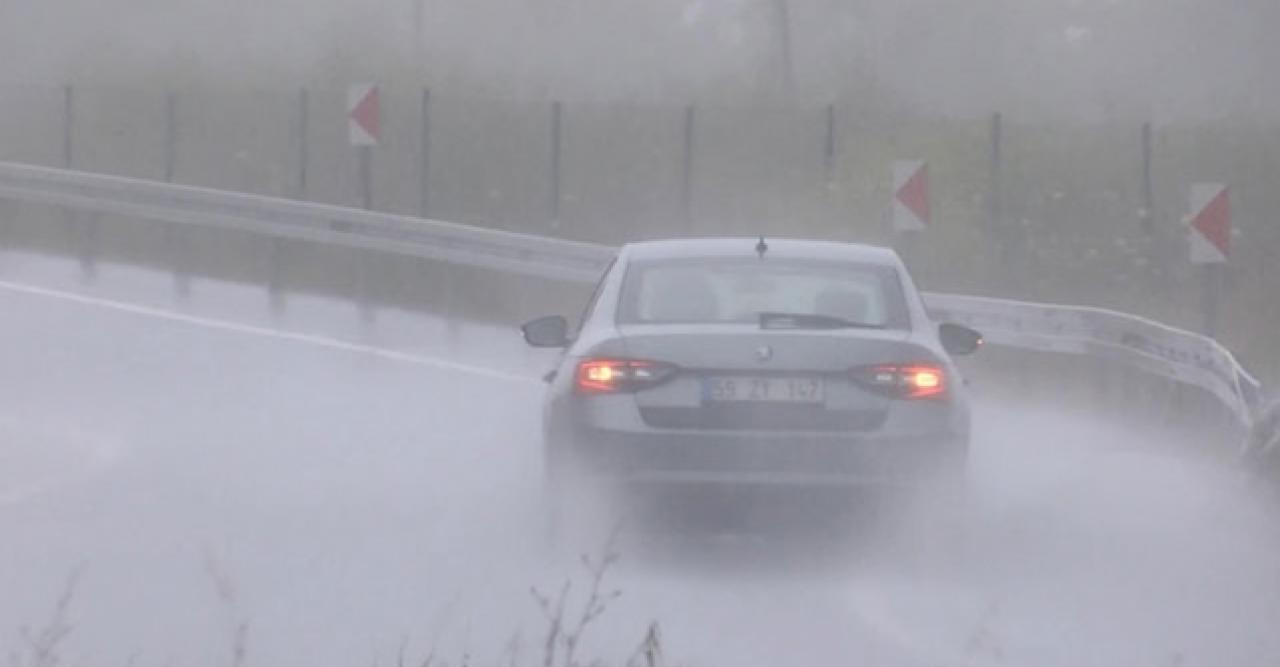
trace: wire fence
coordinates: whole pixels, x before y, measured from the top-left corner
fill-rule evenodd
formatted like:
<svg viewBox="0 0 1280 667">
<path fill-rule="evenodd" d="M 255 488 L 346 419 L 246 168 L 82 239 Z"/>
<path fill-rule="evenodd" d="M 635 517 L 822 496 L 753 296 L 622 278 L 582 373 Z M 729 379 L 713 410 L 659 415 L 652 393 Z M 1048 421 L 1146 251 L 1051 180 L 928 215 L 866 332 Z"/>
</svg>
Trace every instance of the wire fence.
<svg viewBox="0 0 1280 667">
<path fill-rule="evenodd" d="M 373 209 L 609 244 L 672 235 L 769 234 L 899 244 L 923 285 L 932 290 L 1095 305 L 1125 310 L 1190 328 L 1202 328 L 1201 280 L 1187 258 L 1185 218 L 1191 182 L 1228 183 L 1238 232 L 1222 298 L 1219 337 L 1266 377 L 1280 377 L 1280 355 L 1270 337 L 1256 334 L 1280 326 L 1273 295 L 1280 286 L 1280 127 L 1219 123 L 1151 128 L 1142 124 L 1045 125 L 1008 117 L 946 120 L 845 106 L 575 104 L 461 96 L 433 90 L 383 89 L 381 144 L 372 150 L 369 202 Z M 0 89 L 0 160 L 27 162 L 353 206 L 364 205 L 359 151 L 348 144 L 345 91 L 327 90 L 261 91 L 229 90 L 173 91 L 99 87 L 9 86 Z M 933 225 L 909 244 L 894 236 L 889 222 L 892 161 L 917 158 L 929 163 Z"/>
</svg>

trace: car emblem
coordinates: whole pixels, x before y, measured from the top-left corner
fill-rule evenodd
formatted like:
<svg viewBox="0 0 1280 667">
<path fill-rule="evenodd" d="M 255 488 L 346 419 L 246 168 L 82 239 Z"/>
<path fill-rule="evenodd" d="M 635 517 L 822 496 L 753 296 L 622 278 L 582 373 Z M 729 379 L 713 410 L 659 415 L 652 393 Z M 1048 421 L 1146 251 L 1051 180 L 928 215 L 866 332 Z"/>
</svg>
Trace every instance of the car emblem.
<svg viewBox="0 0 1280 667">
<path fill-rule="evenodd" d="M 766 362 L 772 359 L 773 351 L 771 347 L 767 345 L 762 345 L 756 349 L 756 357 L 759 362 Z"/>
</svg>

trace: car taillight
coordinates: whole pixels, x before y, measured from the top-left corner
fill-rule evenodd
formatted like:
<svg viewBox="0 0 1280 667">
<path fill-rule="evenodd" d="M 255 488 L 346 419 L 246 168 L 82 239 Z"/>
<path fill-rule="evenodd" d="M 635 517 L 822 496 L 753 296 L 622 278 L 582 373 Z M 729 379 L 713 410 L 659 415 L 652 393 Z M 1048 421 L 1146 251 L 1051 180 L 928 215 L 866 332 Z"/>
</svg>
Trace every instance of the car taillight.
<svg viewBox="0 0 1280 667">
<path fill-rule="evenodd" d="M 593 358 L 581 361 L 578 365 L 576 376 L 576 388 L 579 393 L 594 394 L 634 392 L 657 384 L 667 379 L 675 371 L 675 367 L 669 364 L 639 360 Z"/>
<path fill-rule="evenodd" d="M 931 364 L 882 364 L 857 368 L 852 371 L 854 379 L 863 386 L 893 398 L 914 399 L 936 398 L 946 395 L 947 381 L 944 369 L 939 366 Z"/>
</svg>

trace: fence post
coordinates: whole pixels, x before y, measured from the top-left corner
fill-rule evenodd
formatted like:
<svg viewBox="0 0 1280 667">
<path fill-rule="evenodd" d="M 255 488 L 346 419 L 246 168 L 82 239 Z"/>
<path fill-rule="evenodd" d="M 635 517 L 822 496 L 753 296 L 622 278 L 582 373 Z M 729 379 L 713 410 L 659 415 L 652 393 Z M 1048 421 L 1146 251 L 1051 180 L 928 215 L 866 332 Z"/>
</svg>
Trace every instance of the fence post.
<svg viewBox="0 0 1280 667">
<path fill-rule="evenodd" d="M 299 89 L 297 100 L 295 128 L 297 180 L 294 186 L 293 197 L 299 200 L 306 200 L 308 191 L 309 143 L 309 90 L 304 87 Z M 268 262 L 268 270 L 267 293 L 270 311 L 273 317 L 278 317 L 283 314 L 287 305 L 285 296 L 283 275 L 286 251 L 284 240 L 274 236 L 271 240 Z"/>
<path fill-rule="evenodd" d="M 424 88 L 422 92 L 421 110 L 420 171 L 419 178 L 420 198 L 419 205 L 420 217 L 429 218 L 430 204 L 430 191 L 429 187 L 431 134 L 430 117 L 430 88 Z"/>
<path fill-rule="evenodd" d="M 1002 166 L 1002 140 L 1003 128 L 1002 115 L 999 111 L 992 114 L 990 133 L 990 154 L 989 177 L 988 210 L 989 232 L 994 236 L 999 234 L 1001 230 L 1002 204 L 1001 176 Z"/>
<path fill-rule="evenodd" d="M 297 133 L 297 157 L 298 177 L 295 195 L 297 199 L 304 200 L 308 199 L 308 189 L 309 147 L 308 137 L 309 133 L 309 91 L 305 87 L 299 90 L 298 102 Z"/>
<path fill-rule="evenodd" d="M 63 97 L 62 158 L 64 167 L 70 169 L 74 167 L 73 139 L 75 119 L 74 88 L 69 84 L 63 87 Z"/>
<path fill-rule="evenodd" d="M 691 234 L 694 230 L 692 210 L 694 157 L 696 113 L 694 104 L 689 104 L 685 110 L 683 122 L 683 141 L 681 195 L 682 213 L 686 232 Z"/>
<path fill-rule="evenodd" d="M 987 237 L 997 249 L 998 257 L 989 263 L 989 281 L 993 286 L 1008 283 L 1008 272 L 1014 260 L 1013 253 L 1013 245 L 1003 221 L 1003 186 L 1002 182 L 1003 160 L 1003 118 L 1001 112 L 994 112 L 991 117 L 990 136 L 990 151 Z"/>
<path fill-rule="evenodd" d="M 166 133 L 164 147 L 165 152 L 164 159 L 164 180 L 171 183 L 175 178 L 176 160 L 177 120 L 177 101 L 175 92 L 167 91 L 165 99 L 165 123 Z"/>
<path fill-rule="evenodd" d="M 1143 231 L 1147 236 L 1154 233 L 1154 209 L 1152 167 L 1152 127 L 1150 122 L 1144 122 L 1141 129 L 1143 207 L 1140 213 L 1140 223 Z"/>
<path fill-rule="evenodd" d="M 551 107 L 550 130 L 550 168 L 549 221 L 550 228 L 554 230 L 560 228 L 562 163 L 562 103 L 554 100 Z"/>
<path fill-rule="evenodd" d="M 188 254 L 182 225 L 169 225 L 166 233 L 169 243 L 173 264 L 175 295 L 181 300 L 186 300 L 190 295 L 190 273 L 186 265 L 190 258 Z M 165 182 L 173 182 L 175 178 L 178 125 L 177 95 L 172 91 L 166 91 L 164 104 L 165 130 L 163 164 L 163 177 Z"/>
<path fill-rule="evenodd" d="M 81 282 L 85 284 L 93 284 L 97 274 L 96 256 L 97 252 L 97 215 L 83 213 L 67 208 L 65 212 L 68 228 L 77 242 Z M 64 168 L 71 169 L 75 168 L 74 141 L 74 133 L 76 117 L 76 109 L 74 87 L 69 84 L 63 87 L 62 142 L 62 161 Z"/>
<path fill-rule="evenodd" d="M 836 149 L 836 125 L 835 104 L 827 104 L 825 111 L 824 171 L 825 184 L 829 192 L 834 186 L 835 157 Z"/>
<path fill-rule="evenodd" d="M 363 128 L 365 136 L 349 135 L 349 141 L 358 149 L 359 185 L 362 209 L 372 211 L 374 207 L 373 180 L 373 149 L 380 141 L 381 112 L 379 88 L 374 84 L 366 88 L 354 86 L 348 89 L 348 123 L 356 124 Z M 362 323 L 367 327 L 372 326 L 377 318 L 373 298 L 372 273 L 374 269 L 373 258 L 367 252 L 357 252 L 353 254 L 355 286 L 355 298 Z M 356 117 L 362 108 L 366 113 L 365 121 L 372 120 L 374 127 L 367 127 Z"/>
</svg>

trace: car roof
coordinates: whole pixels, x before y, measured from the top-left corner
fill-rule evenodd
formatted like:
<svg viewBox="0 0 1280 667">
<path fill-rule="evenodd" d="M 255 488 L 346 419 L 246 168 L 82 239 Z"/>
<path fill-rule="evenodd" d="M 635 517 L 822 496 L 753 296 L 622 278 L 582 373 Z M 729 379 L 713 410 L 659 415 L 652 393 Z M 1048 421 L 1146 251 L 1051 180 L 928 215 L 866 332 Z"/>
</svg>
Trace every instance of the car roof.
<svg viewBox="0 0 1280 667">
<path fill-rule="evenodd" d="M 648 261 L 652 260 L 737 257 L 756 258 L 760 237 L 740 237 L 735 238 L 702 238 L 661 240 L 632 243 L 623 246 L 621 256 L 631 260 Z M 833 261 L 846 261 L 901 266 L 901 261 L 896 252 L 889 248 L 870 245 L 825 241 L 790 239 L 776 239 L 765 237 L 765 242 L 768 248 L 765 258 L 776 257 L 795 259 L 813 259 Z"/>
</svg>

